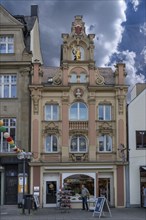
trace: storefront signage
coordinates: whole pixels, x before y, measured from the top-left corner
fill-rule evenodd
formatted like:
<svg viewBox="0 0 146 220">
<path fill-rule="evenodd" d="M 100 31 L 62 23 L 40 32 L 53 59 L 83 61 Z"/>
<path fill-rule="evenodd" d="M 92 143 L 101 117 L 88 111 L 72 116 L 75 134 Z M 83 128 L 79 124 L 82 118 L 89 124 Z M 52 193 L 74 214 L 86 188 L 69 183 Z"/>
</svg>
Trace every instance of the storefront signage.
<svg viewBox="0 0 146 220">
<path fill-rule="evenodd" d="M 111 217 L 111 212 L 106 198 L 104 197 L 98 197 L 95 201 L 95 206 L 93 214 L 93 216 L 96 214 L 98 214 L 100 219 L 101 215 L 105 215 L 105 212 L 109 212 L 109 213 Z"/>
</svg>

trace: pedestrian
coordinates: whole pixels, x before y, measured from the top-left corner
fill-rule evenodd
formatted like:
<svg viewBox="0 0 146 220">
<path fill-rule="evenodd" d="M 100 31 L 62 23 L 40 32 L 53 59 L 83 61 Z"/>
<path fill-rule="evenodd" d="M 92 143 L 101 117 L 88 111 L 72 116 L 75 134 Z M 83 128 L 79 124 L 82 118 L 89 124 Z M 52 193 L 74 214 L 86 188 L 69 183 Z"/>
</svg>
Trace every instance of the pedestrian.
<svg viewBox="0 0 146 220">
<path fill-rule="evenodd" d="M 88 189 L 84 186 L 86 185 L 82 185 L 81 193 L 82 199 L 82 210 L 85 210 L 85 207 L 88 211 L 89 210 L 87 200 L 89 198 L 89 194 L 90 196 Z"/>
</svg>

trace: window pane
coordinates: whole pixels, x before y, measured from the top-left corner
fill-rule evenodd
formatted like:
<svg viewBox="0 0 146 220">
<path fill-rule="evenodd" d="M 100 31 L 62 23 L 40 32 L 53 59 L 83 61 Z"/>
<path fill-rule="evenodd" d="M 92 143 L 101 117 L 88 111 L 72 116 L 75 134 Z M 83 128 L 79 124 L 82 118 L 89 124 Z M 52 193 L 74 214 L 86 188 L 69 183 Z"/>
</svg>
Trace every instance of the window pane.
<svg viewBox="0 0 146 220">
<path fill-rule="evenodd" d="M 77 138 L 75 136 L 73 139 L 72 137 L 71 144 L 71 151 L 73 152 L 77 152 Z"/>
<path fill-rule="evenodd" d="M 8 85 L 4 85 L 4 97 L 7 98 L 9 97 L 9 86 Z"/>
<path fill-rule="evenodd" d="M 146 148 L 146 131 L 144 130 L 142 131 L 136 131 L 136 148 L 138 149 L 142 149 Z"/>
<path fill-rule="evenodd" d="M 58 120 L 58 105 L 53 105 L 53 120 Z"/>
<path fill-rule="evenodd" d="M 57 149 L 57 138 L 54 136 L 52 136 L 53 140 L 52 143 L 53 141 L 53 153 L 55 151 L 56 153 Z"/>
<path fill-rule="evenodd" d="M 80 76 L 80 83 L 85 83 L 86 81 L 86 74 L 85 73 L 81 73 Z"/>
<path fill-rule="evenodd" d="M 98 118 L 99 120 L 103 120 L 104 119 L 103 116 L 103 107 L 104 106 L 100 105 L 98 107 Z"/>
<path fill-rule="evenodd" d="M 79 151 L 86 151 L 86 140 L 83 136 L 79 138 Z"/>
<path fill-rule="evenodd" d="M 85 105 L 81 103 L 79 103 L 79 111 L 80 109 L 79 119 L 83 120 L 87 120 L 87 109 Z"/>
<path fill-rule="evenodd" d="M 48 136 L 46 139 L 46 152 L 51 152 L 51 136 Z"/>
<path fill-rule="evenodd" d="M 76 83 L 77 81 L 77 74 L 76 73 L 72 73 L 71 75 L 70 82 L 72 83 Z"/>
<path fill-rule="evenodd" d="M 0 51 L 1 55 L 2 53 L 6 53 L 6 45 L 4 44 L 0 44 Z"/>
<path fill-rule="evenodd" d="M 99 139 L 99 151 L 104 151 L 104 136 L 100 136 Z"/>
<path fill-rule="evenodd" d="M 106 140 L 106 151 L 111 151 L 112 149 L 112 140 L 110 136 L 107 135 L 105 136 Z"/>
<path fill-rule="evenodd" d="M 13 53 L 14 51 L 14 45 L 10 44 L 8 46 L 8 53 Z"/>
<path fill-rule="evenodd" d="M 77 114 L 78 115 L 77 107 L 77 103 L 75 103 L 71 106 L 70 111 L 70 119 L 73 120 L 77 120 L 78 118 Z"/>
<path fill-rule="evenodd" d="M 111 106 L 110 105 L 106 105 L 105 108 L 105 119 L 107 120 L 111 120 Z"/>
<path fill-rule="evenodd" d="M 11 88 L 11 96 L 12 98 L 16 97 L 16 85 L 12 85 Z"/>
</svg>

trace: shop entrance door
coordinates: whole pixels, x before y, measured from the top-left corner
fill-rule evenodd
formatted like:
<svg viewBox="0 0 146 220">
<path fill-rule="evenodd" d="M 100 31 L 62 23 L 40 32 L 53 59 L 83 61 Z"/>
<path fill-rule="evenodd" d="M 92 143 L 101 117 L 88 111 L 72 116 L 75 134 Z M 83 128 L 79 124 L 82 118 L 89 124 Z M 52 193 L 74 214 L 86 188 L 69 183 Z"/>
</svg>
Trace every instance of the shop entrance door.
<svg viewBox="0 0 146 220">
<path fill-rule="evenodd" d="M 104 178 L 99 178 L 99 183 L 98 181 L 99 187 L 99 196 L 105 196 L 110 206 L 114 206 L 113 201 L 113 183 L 112 179 L 113 181 L 112 177 L 110 178 L 102 177 Z"/>
<path fill-rule="evenodd" d="M 5 205 L 12 205 L 17 204 L 17 196 L 18 180 L 18 174 L 17 170 L 18 170 L 17 166 L 13 165 L 9 166 L 6 166 L 5 169 Z"/>
<path fill-rule="evenodd" d="M 46 181 L 46 204 L 56 204 L 56 194 L 57 182 L 55 181 Z"/>
<path fill-rule="evenodd" d="M 58 184 L 59 181 L 57 177 L 58 176 L 54 177 L 56 176 L 45 176 L 44 181 L 44 186 L 43 201 L 43 206 L 46 207 L 56 207 L 57 202 L 57 198 Z"/>
</svg>

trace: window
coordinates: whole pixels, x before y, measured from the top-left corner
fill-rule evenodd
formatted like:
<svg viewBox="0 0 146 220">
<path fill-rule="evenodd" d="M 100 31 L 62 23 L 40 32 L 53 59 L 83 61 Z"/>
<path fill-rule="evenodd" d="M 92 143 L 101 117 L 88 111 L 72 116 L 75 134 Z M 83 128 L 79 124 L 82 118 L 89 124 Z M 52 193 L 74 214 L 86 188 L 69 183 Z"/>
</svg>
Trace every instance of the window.
<svg viewBox="0 0 146 220">
<path fill-rule="evenodd" d="M 98 108 L 98 119 L 100 120 L 104 120 L 108 121 L 111 120 L 111 105 L 99 105 Z"/>
<path fill-rule="evenodd" d="M 86 83 L 87 82 L 86 75 L 85 73 L 81 73 L 80 76 L 80 83 Z"/>
<path fill-rule="evenodd" d="M 94 190 L 95 186 L 94 182 L 94 178 L 90 176 L 83 174 L 74 174 L 76 175 L 72 175 L 67 177 L 63 180 L 64 186 L 65 186 L 67 190 L 71 190 L 72 195 L 70 199 L 75 202 L 77 201 L 77 202 L 82 200 L 81 193 L 81 187 L 83 183 L 87 189 L 88 189 L 90 194 L 90 198 L 94 198 L 95 194 L 94 196 Z"/>
<path fill-rule="evenodd" d="M 16 136 L 15 138 L 16 134 L 16 119 L 14 118 L 9 119 L 5 118 L 1 120 L 3 120 L 3 125 L 6 129 L 6 132 L 8 132 L 14 141 L 15 143 Z M 10 152 L 13 150 L 10 147 L 10 146 L 7 141 L 5 137 L 4 139 L 4 134 L 2 131 L 0 134 L 0 152 Z"/>
<path fill-rule="evenodd" d="M 72 137 L 71 140 L 70 151 L 75 153 L 76 151 L 76 153 L 78 152 L 82 153 L 80 152 L 86 152 L 87 150 L 87 141 L 85 137 L 81 135 L 76 135 Z"/>
<path fill-rule="evenodd" d="M 77 74 L 76 73 L 72 73 L 70 78 L 70 82 L 73 83 L 77 83 Z"/>
<path fill-rule="evenodd" d="M 108 135 L 103 135 L 99 137 L 99 151 L 102 152 L 107 152 L 112 151 L 112 138 Z"/>
<path fill-rule="evenodd" d="M 70 108 L 70 120 L 88 120 L 88 111 L 87 106 L 83 103 L 79 102 L 75 102 L 77 103 L 72 104 Z"/>
<path fill-rule="evenodd" d="M 140 131 L 136 131 L 136 148 L 139 149 L 146 149 L 146 130 L 142 130 Z"/>
<path fill-rule="evenodd" d="M 59 120 L 59 108 L 58 104 L 49 104 L 45 105 L 45 120 L 50 121 L 55 121 Z"/>
<path fill-rule="evenodd" d="M 3 35 L 4 36 L 0 36 L 0 54 L 7 54 L 14 53 L 14 37 L 11 35 L 7 36 Z"/>
<path fill-rule="evenodd" d="M 57 152 L 58 148 L 57 137 L 54 135 L 50 135 L 46 137 L 46 141 L 45 152 L 49 153 L 53 152 Z"/>
<path fill-rule="evenodd" d="M 16 92 L 17 94 L 16 88 L 17 80 L 17 76 L 15 75 L 0 75 L 0 98 L 16 98 Z"/>
<path fill-rule="evenodd" d="M 72 73 L 71 74 L 70 79 L 70 83 L 86 83 L 87 81 L 87 77 L 86 73 L 83 73 L 83 72 L 79 74 L 78 74 L 74 72 Z"/>
</svg>

